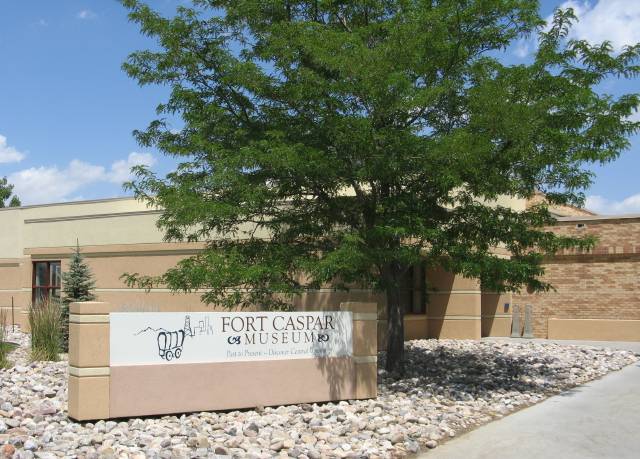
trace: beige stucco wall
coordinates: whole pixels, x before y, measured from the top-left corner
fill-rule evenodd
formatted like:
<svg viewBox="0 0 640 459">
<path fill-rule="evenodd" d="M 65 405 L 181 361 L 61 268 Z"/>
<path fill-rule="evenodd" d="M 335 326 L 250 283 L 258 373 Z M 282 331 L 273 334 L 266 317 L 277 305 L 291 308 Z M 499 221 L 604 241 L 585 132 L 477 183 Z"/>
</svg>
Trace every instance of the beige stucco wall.
<svg viewBox="0 0 640 459">
<path fill-rule="evenodd" d="M 54 218 L 61 218 L 82 215 L 87 215 L 144 211 L 149 210 L 146 204 L 138 201 L 130 197 L 116 198 L 84 201 L 74 201 L 61 203 L 26 206 L 18 208 L 23 214 L 25 219 Z"/>
<path fill-rule="evenodd" d="M 527 200 L 521 198 L 506 196 L 500 196 L 494 201 L 488 203 L 497 206 L 508 207 L 518 212 L 523 211 L 527 208 Z"/>
<path fill-rule="evenodd" d="M 20 308 L 26 306 L 30 300 L 31 290 L 30 280 L 31 272 L 31 260 L 27 257 L 21 257 L 19 258 L 6 258 L 0 259 L 0 307 L 10 307 L 13 301 L 14 306 Z"/>
<path fill-rule="evenodd" d="M 132 198 L 76 202 L 15 208 L 0 209 L 0 258 L 19 258 L 24 256 L 25 248 L 74 246 L 79 239 L 81 245 L 129 244 L 162 242 L 162 234 L 155 226 L 159 213 Z"/>
<path fill-rule="evenodd" d="M 82 246 L 94 244 L 103 246 L 115 243 L 129 245 L 162 241 L 162 235 L 155 225 L 158 214 L 141 203 L 131 198 L 124 198 L 94 201 L 90 201 L 0 209 L 0 307 L 10 307 L 12 300 L 16 307 L 26 308 L 31 301 L 31 276 L 33 259 L 62 259 L 64 268 L 65 259 L 71 254 L 71 248 L 79 241 Z"/>
<path fill-rule="evenodd" d="M 512 313 L 512 293 L 492 293 L 483 291 L 481 303 L 482 315 L 482 336 L 510 336 L 511 331 Z"/>
<path fill-rule="evenodd" d="M 155 226 L 159 213 L 132 198 L 114 200 L 80 203 L 72 203 L 39 207 L 29 207 L 22 209 L 21 218 L 23 222 L 23 248 L 71 246 L 75 245 L 77 240 L 83 245 L 132 244 L 162 242 L 162 234 Z"/>
<path fill-rule="evenodd" d="M 132 198 L 115 198 L 102 200 L 74 202 L 4 209 L 0 209 L 0 258 L 15 258 L 23 256 L 26 248 L 73 246 L 79 239 L 81 246 L 90 245 L 155 243 L 163 241 L 162 232 L 155 227 L 159 212 Z M 500 197 L 489 204 L 509 207 L 522 211 L 527 203 L 521 199 L 506 197 Z"/>
<path fill-rule="evenodd" d="M 17 258 L 22 257 L 23 253 L 23 231 L 22 210 L 19 208 L 4 208 L 0 210 L 0 259 Z"/>
<path fill-rule="evenodd" d="M 114 199 L 35 206 L 0 210 L 0 306 L 9 307 L 12 297 L 16 306 L 26 311 L 31 300 L 32 262 L 36 260 L 61 260 L 64 273 L 77 240 L 96 279 L 95 292 L 98 300 L 133 308 L 159 311 L 194 310 L 209 308 L 200 302 L 200 293 L 175 294 L 161 288 L 146 292 L 141 289 L 129 289 L 120 278 L 124 272 L 152 275 L 161 274 L 185 257 L 195 254 L 202 248 L 202 244 L 173 243 L 162 242 L 162 232 L 155 226 L 160 213 L 131 198 Z M 505 317 L 498 319 L 481 308 L 481 291 L 478 282 L 441 272 L 427 273 L 428 297 L 427 313 L 408 317 L 406 323 L 406 338 L 479 338 L 482 333 L 481 320 L 490 335 L 508 333 L 510 319 Z M 378 303 L 379 312 L 379 343 L 384 346 L 386 330 L 386 301 L 384 296 L 366 289 L 353 289 L 347 292 L 337 291 L 328 286 L 323 289 L 300 296 L 293 301 L 296 308 L 310 310 L 335 309 L 340 303 L 354 301 Z M 501 198 L 491 204 L 524 209 L 524 200 Z"/>
</svg>

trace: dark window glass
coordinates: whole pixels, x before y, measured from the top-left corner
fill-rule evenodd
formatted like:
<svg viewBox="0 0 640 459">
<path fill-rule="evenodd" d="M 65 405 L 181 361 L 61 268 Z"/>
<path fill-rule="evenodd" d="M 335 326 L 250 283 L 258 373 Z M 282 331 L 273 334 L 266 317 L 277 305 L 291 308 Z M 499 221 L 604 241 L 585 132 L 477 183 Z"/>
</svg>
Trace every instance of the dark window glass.
<svg viewBox="0 0 640 459">
<path fill-rule="evenodd" d="M 418 265 L 409 268 L 405 271 L 400 288 L 400 295 L 401 303 L 406 314 L 426 314 L 425 289 L 425 272 L 424 267 Z"/>
<path fill-rule="evenodd" d="M 49 284 L 48 277 L 48 262 L 37 262 L 34 264 L 35 272 L 35 286 L 45 286 Z"/>
<path fill-rule="evenodd" d="M 34 304 L 45 302 L 52 298 L 60 298 L 61 276 L 61 266 L 60 261 L 39 261 L 33 263 L 32 300 Z"/>
<path fill-rule="evenodd" d="M 50 285 L 53 287 L 58 287 L 58 289 L 61 285 L 61 267 L 59 262 L 52 262 L 50 265 Z"/>
</svg>

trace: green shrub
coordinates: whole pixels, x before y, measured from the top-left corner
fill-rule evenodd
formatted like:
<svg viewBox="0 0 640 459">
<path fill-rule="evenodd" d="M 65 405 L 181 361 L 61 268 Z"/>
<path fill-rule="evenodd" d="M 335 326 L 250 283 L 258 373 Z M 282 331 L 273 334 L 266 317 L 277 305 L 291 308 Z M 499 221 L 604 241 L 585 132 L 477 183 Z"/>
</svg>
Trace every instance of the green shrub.
<svg viewBox="0 0 640 459">
<path fill-rule="evenodd" d="M 8 354 L 10 350 L 9 343 L 6 342 L 6 329 L 7 319 L 5 311 L 0 311 L 0 369 L 9 367 L 10 363 L 8 360 Z"/>
<path fill-rule="evenodd" d="M 29 315 L 29 321 L 31 328 L 31 356 L 32 360 L 37 361 L 43 360 L 48 361 L 57 361 L 62 350 L 62 340 L 63 324 L 61 306 L 60 302 L 55 300 L 45 302 L 36 304 L 31 307 Z"/>
<path fill-rule="evenodd" d="M 68 352 L 68 347 L 69 329 L 68 325 L 69 311 L 69 303 L 74 302 L 94 301 L 95 296 L 91 291 L 95 286 L 93 275 L 89 267 L 86 263 L 80 251 L 78 242 L 71 259 L 67 271 L 62 273 L 63 287 L 63 298 L 62 313 L 63 323 L 62 348 L 64 352 Z"/>
</svg>

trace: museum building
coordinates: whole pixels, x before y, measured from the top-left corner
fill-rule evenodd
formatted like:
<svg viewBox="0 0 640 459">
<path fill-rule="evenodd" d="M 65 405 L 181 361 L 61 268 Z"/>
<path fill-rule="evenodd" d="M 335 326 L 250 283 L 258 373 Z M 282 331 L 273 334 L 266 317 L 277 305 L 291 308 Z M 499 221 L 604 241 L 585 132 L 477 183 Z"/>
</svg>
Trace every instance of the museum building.
<svg viewBox="0 0 640 459">
<path fill-rule="evenodd" d="M 439 270 L 424 270 L 416 268 L 407 275 L 404 292 L 406 339 L 427 338 L 475 339 L 486 336 L 511 336 L 513 305 L 533 305 L 533 331 L 536 337 L 623 340 L 640 340 L 640 216 L 598 216 L 582 209 L 564 207 L 551 209 L 559 220 L 552 230 L 568 234 L 595 234 L 599 239 L 597 246 L 587 253 L 560 253 L 544 261 L 547 271 L 545 277 L 557 290 L 542 294 L 499 294 L 481 290 L 480 282 Z M 0 308 L 6 311 L 10 321 L 26 327 L 29 307 L 34 301 L 61 296 L 62 277 L 77 241 L 95 277 L 97 300 L 108 302 L 128 311 L 207 311 L 213 308 L 201 303 L 199 293 L 172 293 L 168 289 L 156 288 L 149 291 L 127 287 L 121 279 L 122 273 L 161 274 L 181 259 L 197 253 L 204 246 L 200 243 L 167 243 L 156 225 L 160 212 L 130 197 L 0 209 Z M 301 310 L 336 310 L 342 302 L 377 302 L 379 311 L 379 345 L 384 346 L 385 312 L 385 296 L 363 289 L 340 291 L 328 288 L 307 293 L 295 299 L 295 308 Z M 507 204 L 521 210 L 537 201 L 513 200 Z"/>
</svg>

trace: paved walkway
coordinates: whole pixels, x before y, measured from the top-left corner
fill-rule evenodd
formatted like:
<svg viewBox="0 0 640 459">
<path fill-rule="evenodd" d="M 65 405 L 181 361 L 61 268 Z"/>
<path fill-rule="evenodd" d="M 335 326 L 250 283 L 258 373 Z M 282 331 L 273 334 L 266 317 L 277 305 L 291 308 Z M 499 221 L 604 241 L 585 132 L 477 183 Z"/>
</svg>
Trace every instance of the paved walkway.
<svg viewBox="0 0 640 459">
<path fill-rule="evenodd" d="M 539 404 L 483 426 L 459 437 L 423 455 L 424 459 L 535 459 L 539 458 L 571 459 L 610 458 L 623 459 L 640 457 L 640 363 L 635 363 L 617 372 L 612 373 L 599 380 L 591 382 L 549 399 Z M 627 349 L 638 352 L 640 343 L 618 343 L 615 347 L 611 343 L 593 342 L 562 342 L 566 344 L 586 344 Z"/>
</svg>

